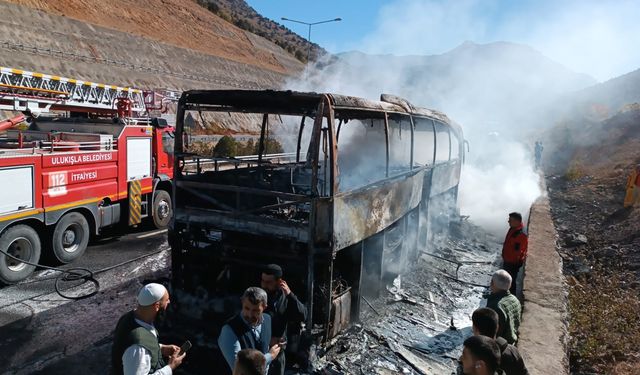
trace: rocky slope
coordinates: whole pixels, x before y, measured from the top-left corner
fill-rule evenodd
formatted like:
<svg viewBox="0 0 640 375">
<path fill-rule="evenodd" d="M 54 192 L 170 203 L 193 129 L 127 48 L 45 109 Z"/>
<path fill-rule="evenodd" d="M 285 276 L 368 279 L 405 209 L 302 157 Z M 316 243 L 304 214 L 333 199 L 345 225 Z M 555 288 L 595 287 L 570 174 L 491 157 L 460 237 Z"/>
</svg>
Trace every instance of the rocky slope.
<svg viewBox="0 0 640 375">
<path fill-rule="evenodd" d="M 169 0 L 150 0 L 142 2 L 132 0 L 106 1 L 92 0 L 72 0 L 50 1 L 28 0 L 8 0 L 13 3 L 44 11 L 50 14 L 66 17 L 115 30 L 132 34 L 168 44 L 197 51 L 242 63 L 281 73 L 288 73 L 288 68 L 277 57 L 265 50 L 255 47 L 243 30 L 224 20 L 191 1 Z"/>
<path fill-rule="evenodd" d="M 0 2 L 0 50 L 3 66 L 52 74 L 107 84 L 138 87 L 143 89 L 164 88 L 179 90 L 201 88 L 236 88 L 255 89 L 280 87 L 286 78 L 300 71 L 303 65 L 280 47 L 256 35 L 250 34 L 226 22 L 195 3 L 172 0 L 153 0 L 143 3 L 134 1 L 102 2 L 95 0 L 67 0 L 56 2 L 44 2 L 25 0 L 16 0 L 20 5 L 9 2 Z"/>
<path fill-rule="evenodd" d="M 261 15 L 257 12 L 243 0 L 195 0 L 200 4 L 222 18 L 249 32 L 260 36 L 274 43 L 293 55 L 302 62 L 306 62 L 307 58 L 307 51 L 309 44 L 307 40 L 297 34 L 293 33 L 290 29 Z M 312 59 L 327 53 L 324 49 L 315 43 L 311 43 L 311 53 Z"/>
<path fill-rule="evenodd" d="M 640 344 L 640 297 L 640 207 L 622 208 L 627 177 L 633 167 L 640 162 L 640 106 L 632 104 L 610 117 L 600 121 L 586 114 L 564 122 L 546 135 L 547 148 L 543 157 L 545 165 L 554 220 L 560 236 L 559 242 L 561 255 L 564 259 L 564 272 L 570 285 L 569 299 L 570 319 L 570 360 L 572 372 L 576 374 L 598 373 L 617 374 L 636 374 L 640 372 L 640 354 L 637 349 Z M 620 98 L 624 93 L 616 92 Z"/>
</svg>

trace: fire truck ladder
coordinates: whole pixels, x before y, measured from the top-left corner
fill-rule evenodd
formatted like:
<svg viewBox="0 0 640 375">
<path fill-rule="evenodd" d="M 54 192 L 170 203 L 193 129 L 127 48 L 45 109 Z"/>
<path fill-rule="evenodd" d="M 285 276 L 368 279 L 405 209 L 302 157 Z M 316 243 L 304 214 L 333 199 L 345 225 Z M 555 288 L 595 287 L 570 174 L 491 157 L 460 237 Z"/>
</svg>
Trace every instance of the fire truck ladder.
<svg viewBox="0 0 640 375">
<path fill-rule="evenodd" d="M 51 110 L 70 110 L 104 112 L 116 112 L 116 104 L 119 99 L 129 99 L 131 106 L 131 111 L 141 116 L 146 115 L 145 95 L 142 90 L 103 84 L 32 72 L 15 69 L 0 67 L 0 110 L 29 112 L 35 116 Z"/>
</svg>

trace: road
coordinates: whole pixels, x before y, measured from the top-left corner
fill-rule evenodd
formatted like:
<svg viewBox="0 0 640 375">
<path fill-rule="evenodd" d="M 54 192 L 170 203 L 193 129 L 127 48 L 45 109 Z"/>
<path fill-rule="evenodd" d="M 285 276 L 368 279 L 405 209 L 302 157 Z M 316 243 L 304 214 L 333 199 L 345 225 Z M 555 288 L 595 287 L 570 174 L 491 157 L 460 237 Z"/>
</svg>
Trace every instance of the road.
<svg viewBox="0 0 640 375">
<path fill-rule="evenodd" d="M 135 303 L 135 294 L 142 283 L 148 280 L 162 280 L 169 277 L 170 252 L 166 239 L 166 230 L 157 230 L 142 226 L 123 235 L 106 234 L 92 241 L 83 257 L 74 263 L 60 268 L 84 267 L 94 271 L 95 278 L 101 284 L 98 293 L 91 297 L 76 301 L 60 297 L 55 290 L 55 280 L 60 273 L 52 270 L 38 270 L 30 278 L 19 284 L 0 288 L 0 350 L 6 360 L 0 363 L 0 373 L 25 374 L 44 368 L 60 359 L 83 350 L 109 335 L 120 314 Z M 91 282 L 80 285 L 67 284 L 62 286 L 67 295 L 86 295 L 95 289 Z"/>
</svg>

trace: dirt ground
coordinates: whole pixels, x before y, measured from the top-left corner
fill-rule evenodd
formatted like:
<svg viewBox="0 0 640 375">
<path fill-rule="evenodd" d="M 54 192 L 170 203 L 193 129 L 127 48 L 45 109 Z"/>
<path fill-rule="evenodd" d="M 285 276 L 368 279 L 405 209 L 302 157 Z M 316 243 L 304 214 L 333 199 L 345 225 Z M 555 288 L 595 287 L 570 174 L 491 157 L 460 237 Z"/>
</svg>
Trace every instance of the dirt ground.
<svg viewBox="0 0 640 375">
<path fill-rule="evenodd" d="M 572 180 L 566 176 L 548 176 L 547 180 L 554 221 L 559 234 L 560 252 L 564 262 L 564 273 L 570 286 L 569 296 L 570 366 L 572 374 L 604 373 L 609 374 L 640 374 L 640 298 L 640 207 L 629 209 L 622 208 L 626 176 L 603 176 L 586 175 Z"/>
<path fill-rule="evenodd" d="M 545 135 L 544 166 L 553 219 L 559 236 L 558 243 L 564 266 L 563 272 L 569 285 L 569 348 L 571 372 L 575 374 L 640 374 L 640 211 L 640 207 L 624 209 L 623 203 L 627 178 L 633 167 L 640 162 L 640 106 L 631 103 L 610 117 L 602 119 L 590 118 L 584 114 L 574 113 L 571 118 L 560 122 Z"/>
</svg>

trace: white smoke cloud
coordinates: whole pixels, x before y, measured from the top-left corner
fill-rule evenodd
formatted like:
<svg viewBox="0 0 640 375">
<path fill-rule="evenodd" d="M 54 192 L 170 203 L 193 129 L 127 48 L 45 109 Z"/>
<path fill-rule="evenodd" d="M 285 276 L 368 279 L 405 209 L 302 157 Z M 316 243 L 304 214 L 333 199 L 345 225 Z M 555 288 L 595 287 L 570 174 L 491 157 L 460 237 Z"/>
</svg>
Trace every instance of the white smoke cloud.
<svg viewBox="0 0 640 375">
<path fill-rule="evenodd" d="M 602 81 L 627 73 L 640 67 L 640 51 L 637 47 L 640 42 L 640 2 L 632 0 L 605 1 L 593 0 L 537 1 L 528 2 L 495 0 L 462 0 L 458 1 L 396 0 L 382 7 L 375 22 L 377 26 L 374 31 L 355 43 L 343 45 L 342 50 L 353 49 L 375 54 L 424 55 L 443 53 L 466 40 L 482 43 L 505 41 L 527 44 L 575 71 L 588 74 Z"/>
<path fill-rule="evenodd" d="M 493 133 L 481 141 L 481 148 L 468 154 L 468 163 L 464 167 L 459 188 L 459 202 L 461 215 L 469 215 L 472 221 L 498 236 L 505 233 L 507 227 L 508 212 L 520 212 L 526 222 L 531 204 L 541 193 L 538 175 L 533 169 L 532 156 L 527 147 L 519 142 L 502 138 L 499 134 Z"/>
</svg>

